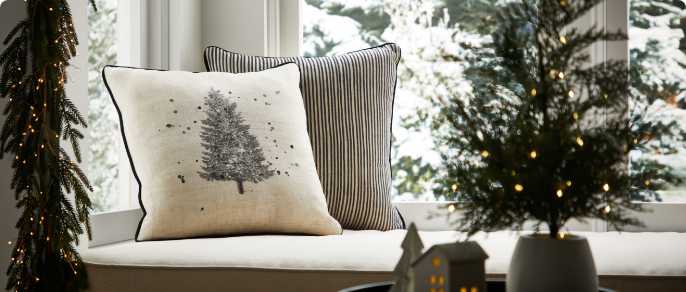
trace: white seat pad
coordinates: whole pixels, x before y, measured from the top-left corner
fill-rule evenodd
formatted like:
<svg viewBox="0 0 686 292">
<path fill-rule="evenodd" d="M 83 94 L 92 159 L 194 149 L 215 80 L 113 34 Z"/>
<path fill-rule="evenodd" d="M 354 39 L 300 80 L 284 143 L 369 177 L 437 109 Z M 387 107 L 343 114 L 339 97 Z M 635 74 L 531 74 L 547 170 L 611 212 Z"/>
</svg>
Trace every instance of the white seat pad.
<svg viewBox="0 0 686 292">
<path fill-rule="evenodd" d="M 266 235 L 192 239 L 149 242 L 129 242 L 91 249 L 82 255 L 85 262 L 100 265 L 165 267 L 219 267 L 300 270 L 345 271 L 392 271 L 402 253 L 400 245 L 405 234 L 403 230 L 385 231 L 361 231 L 345 230 L 342 235 L 325 236 L 289 235 Z M 576 232 L 572 234 L 588 237 L 599 275 L 654 276 L 686 276 L 686 233 L 626 233 L 608 232 L 604 233 Z M 480 233 L 473 237 L 489 255 L 486 265 L 487 273 L 504 275 L 507 271 L 518 235 L 512 232 L 495 232 L 490 234 Z M 435 244 L 455 241 L 463 234 L 450 231 L 437 232 L 419 232 L 426 249 Z"/>
</svg>

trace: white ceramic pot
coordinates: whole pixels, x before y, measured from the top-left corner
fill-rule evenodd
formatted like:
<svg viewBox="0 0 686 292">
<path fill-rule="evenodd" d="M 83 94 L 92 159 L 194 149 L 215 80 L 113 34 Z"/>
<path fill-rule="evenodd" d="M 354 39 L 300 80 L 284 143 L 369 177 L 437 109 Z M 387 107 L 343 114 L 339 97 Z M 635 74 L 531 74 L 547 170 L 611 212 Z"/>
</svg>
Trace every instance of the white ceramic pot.
<svg viewBox="0 0 686 292">
<path fill-rule="evenodd" d="M 539 235 L 524 235 L 520 236 L 514 252 L 507 277 L 506 291 L 511 292 L 598 292 L 598 279 L 591 250 L 585 237 L 567 235 L 562 239 L 551 239 L 547 233 Z"/>
</svg>

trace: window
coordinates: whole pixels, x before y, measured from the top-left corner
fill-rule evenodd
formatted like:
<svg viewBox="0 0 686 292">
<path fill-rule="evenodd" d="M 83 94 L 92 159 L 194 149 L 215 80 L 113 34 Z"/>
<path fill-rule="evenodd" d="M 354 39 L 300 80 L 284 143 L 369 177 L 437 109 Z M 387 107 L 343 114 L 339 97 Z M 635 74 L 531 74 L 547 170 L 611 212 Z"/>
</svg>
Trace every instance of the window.
<svg viewBox="0 0 686 292">
<path fill-rule="evenodd" d="M 304 56 L 322 56 L 345 53 L 391 42 L 396 43 L 402 48 L 402 59 L 399 68 L 394 107 L 392 153 L 392 169 L 394 192 L 393 201 L 445 201 L 444 197 L 434 195 L 432 191 L 436 168 L 441 165 L 440 147 L 432 136 L 432 116 L 439 114 L 430 101 L 433 97 L 448 94 L 448 86 L 456 91 L 469 90 L 469 81 L 462 76 L 462 71 L 466 64 L 462 62 L 448 62 L 440 60 L 441 48 L 457 55 L 461 54 L 459 42 L 477 43 L 487 40 L 476 31 L 482 18 L 493 13 L 500 4 L 500 0 L 395 0 L 391 1 L 321 0 L 304 0 L 303 7 Z"/>
<path fill-rule="evenodd" d="M 635 80 L 639 98 L 638 109 L 647 107 L 650 119 L 670 129 L 667 135 L 656 136 L 646 133 L 644 139 L 649 140 L 646 146 L 632 154 L 632 168 L 641 168 L 658 171 L 665 179 L 654 183 L 660 184 L 660 190 L 652 196 L 648 197 L 648 201 L 669 202 L 686 202 L 686 4 L 680 0 L 632 0 L 630 10 L 629 44 L 630 50 L 630 61 L 632 68 L 642 67 L 642 74 Z"/>
<path fill-rule="evenodd" d="M 479 19 L 491 15 L 504 0 L 347 0 L 257 1 L 176 1 L 98 0 L 102 3 L 111 1 L 117 9 L 112 20 L 118 22 L 100 30 L 110 29 L 109 37 L 117 51 L 112 64 L 151 68 L 193 71 L 203 71 L 202 50 L 209 44 L 231 49 L 239 38 L 244 46 L 258 49 L 242 53 L 258 55 L 273 54 L 273 47 L 280 48 L 280 56 L 296 56 L 301 49 L 305 56 L 320 56 L 344 53 L 390 42 L 398 43 L 403 49 L 394 111 L 393 172 L 396 205 L 407 222 L 414 221 L 421 230 L 453 230 L 444 219 L 425 220 L 428 213 L 435 212 L 444 198 L 436 198 L 432 192 L 435 167 L 440 165 L 439 147 L 431 135 L 431 115 L 435 114 L 428 99 L 446 91 L 445 82 L 458 91 L 468 84 L 461 74 L 464 64 L 438 61 L 439 47 L 459 52 L 459 41 L 479 42 L 483 40 L 477 32 Z M 133 238 L 143 212 L 137 207 L 138 186 L 126 163 L 119 163 L 119 190 L 121 194 L 117 212 L 102 212 L 91 216 L 95 239 L 88 245 L 95 246 Z M 632 54 L 646 51 L 646 46 L 637 44 L 636 28 L 658 27 L 670 34 L 670 38 L 659 38 L 673 52 L 683 41 L 684 35 L 679 29 L 684 9 L 678 0 L 642 0 L 631 2 Z M 666 194 L 673 188 L 669 183 L 660 195 L 664 203 L 644 203 L 652 212 L 635 214 L 648 228 L 630 227 L 625 231 L 686 231 L 684 224 L 686 204 L 678 204 Z M 629 22 L 627 2 L 603 3 L 587 23 L 600 23 L 610 28 L 622 27 L 625 32 Z M 264 27 L 232 28 L 227 21 L 246 14 L 270 24 Z M 571 222 L 566 226 L 573 231 L 607 231 L 604 221 L 591 220 L 586 224 Z M 672 59 L 644 59 L 659 65 L 686 64 L 682 56 L 647 50 L 650 54 L 668 57 Z M 609 44 L 596 48 L 602 54 L 627 56 L 625 44 L 617 46 Z M 681 153 L 682 144 L 674 144 L 678 154 L 665 154 L 653 159 L 670 162 Z M 669 141 L 683 141 L 681 132 L 672 136 L 654 140 L 650 143 L 675 143 Z M 126 153 L 119 143 L 120 153 L 110 152 L 109 158 L 119 157 L 118 161 L 127 161 Z M 682 89 L 673 100 L 678 105 L 686 94 Z M 645 21 L 641 24 L 635 20 L 640 9 Z M 672 174 L 680 174 L 684 171 L 674 166 Z M 109 136 L 114 145 L 122 138 Z M 279 13 L 271 13 L 275 4 Z M 294 41 L 302 35 L 304 42 Z M 274 43 L 274 34 L 280 35 Z"/>
<path fill-rule="evenodd" d="M 89 5 L 88 12 L 88 127 L 89 134 L 88 157 L 88 176 L 93 188 L 91 199 L 94 213 L 115 210 L 120 208 L 118 153 L 118 116 L 101 77 L 101 70 L 105 65 L 117 65 L 117 0 L 100 0 L 96 2 L 99 11 L 95 12 Z"/>
</svg>

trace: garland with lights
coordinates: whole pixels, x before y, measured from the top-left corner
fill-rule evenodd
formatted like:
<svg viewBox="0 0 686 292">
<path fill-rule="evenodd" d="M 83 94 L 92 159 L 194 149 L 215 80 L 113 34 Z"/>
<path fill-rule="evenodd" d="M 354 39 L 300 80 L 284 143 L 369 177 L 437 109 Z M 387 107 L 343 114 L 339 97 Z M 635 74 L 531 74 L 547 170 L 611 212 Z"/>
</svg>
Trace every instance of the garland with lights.
<svg viewBox="0 0 686 292">
<path fill-rule="evenodd" d="M 6 49 L 0 56 L 2 71 L 0 86 L 0 97 L 10 99 L 3 113 L 6 119 L 0 132 L 0 159 L 9 153 L 12 159 L 13 176 L 11 182 L 17 208 L 24 209 L 16 225 L 18 236 L 8 242 L 14 245 L 7 273 L 9 277 L 5 289 L 17 291 L 74 291 L 87 287 L 87 277 L 81 258 L 74 248 L 79 242 L 78 235 L 87 232 L 90 240 L 91 233 L 89 218 L 90 201 L 86 190 L 91 188 L 87 178 L 60 143 L 59 138 L 71 145 L 77 162 L 81 162 L 79 142 L 84 136 L 76 127 L 81 126 L 86 127 L 86 122 L 72 102 L 67 98 L 64 86 L 67 81 L 75 82 L 69 75 L 69 67 L 81 71 L 70 64 L 70 59 L 78 55 L 75 48 L 78 43 L 69 6 L 66 0 L 25 0 L 27 18 L 14 27 L 4 41 Z M 89 3 L 95 8 L 94 0 Z M 67 196 L 73 192 L 73 197 Z"/>
<path fill-rule="evenodd" d="M 629 108 L 629 99 L 634 97 L 630 79 L 636 72 L 630 71 L 626 60 L 611 60 L 590 67 L 587 50 L 595 43 L 601 41 L 623 41 L 628 39 L 622 31 L 607 32 L 594 28 L 584 31 L 572 27 L 572 23 L 603 0 L 525 0 L 507 3 L 484 27 L 491 27 L 492 42 L 479 46 L 460 44 L 473 53 L 464 76 L 476 81 L 470 93 L 452 95 L 435 103 L 441 107 L 441 119 L 436 123 L 440 142 L 450 148 L 442 155 L 443 163 L 434 193 L 458 202 L 446 206 L 449 212 L 460 211 L 460 217 L 452 222 L 471 236 L 478 231 L 521 230 L 526 220 L 534 220 L 537 233 L 542 223 L 548 224 L 551 239 L 563 237 L 562 229 L 567 220 L 599 218 L 618 230 L 627 225 L 643 226 L 641 222 L 628 216 L 628 210 L 642 211 L 641 205 L 633 203 L 659 187 L 649 182 L 657 176 L 655 171 L 629 171 L 629 152 L 647 142 L 652 123 L 643 121 L 642 114 Z M 460 61 L 460 57 L 444 54 L 446 61 Z"/>
</svg>

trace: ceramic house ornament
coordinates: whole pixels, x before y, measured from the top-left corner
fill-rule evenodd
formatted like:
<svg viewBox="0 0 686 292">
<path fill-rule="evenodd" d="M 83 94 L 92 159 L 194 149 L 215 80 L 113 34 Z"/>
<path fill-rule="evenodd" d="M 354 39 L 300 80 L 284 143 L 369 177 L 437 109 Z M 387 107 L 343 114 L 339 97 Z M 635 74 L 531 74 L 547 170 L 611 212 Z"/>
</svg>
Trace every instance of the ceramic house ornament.
<svg viewBox="0 0 686 292">
<path fill-rule="evenodd" d="M 429 249 L 412 264 L 414 271 L 414 276 L 415 292 L 486 292 L 485 261 L 488 257 L 478 243 L 471 241 L 466 242 L 458 242 L 449 244 L 435 245 Z"/>
</svg>

